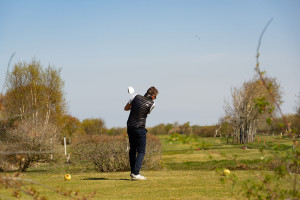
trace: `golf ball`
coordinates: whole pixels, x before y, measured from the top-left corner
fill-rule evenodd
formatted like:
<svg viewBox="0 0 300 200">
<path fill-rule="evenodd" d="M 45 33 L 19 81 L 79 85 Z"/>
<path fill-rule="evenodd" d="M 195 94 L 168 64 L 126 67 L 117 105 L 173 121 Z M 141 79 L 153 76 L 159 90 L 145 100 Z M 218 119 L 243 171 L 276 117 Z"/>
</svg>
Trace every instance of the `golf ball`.
<svg viewBox="0 0 300 200">
<path fill-rule="evenodd" d="M 225 169 L 223 172 L 224 175 L 226 176 L 230 175 L 230 170 L 229 169 Z"/>
</svg>

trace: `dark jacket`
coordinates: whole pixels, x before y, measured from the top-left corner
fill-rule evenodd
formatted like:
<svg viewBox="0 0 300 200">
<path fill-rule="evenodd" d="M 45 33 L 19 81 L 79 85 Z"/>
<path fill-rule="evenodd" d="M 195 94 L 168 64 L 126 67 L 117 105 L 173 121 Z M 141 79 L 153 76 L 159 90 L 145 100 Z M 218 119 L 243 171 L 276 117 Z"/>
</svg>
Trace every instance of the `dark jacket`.
<svg viewBox="0 0 300 200">
<path fill-rule="evenodd" d="M 147 95 L 143 96 L 139 95 L 136 95 L 132 101 L 131 104 L 131 109 L 129 117 L 127 123 L 127 127 L 130 128 L 145 128 L 146 124 L 146 119 L 151 110 L 150 110 L 154 103 L 151 97 L 152 96 Z"/>
</svg>

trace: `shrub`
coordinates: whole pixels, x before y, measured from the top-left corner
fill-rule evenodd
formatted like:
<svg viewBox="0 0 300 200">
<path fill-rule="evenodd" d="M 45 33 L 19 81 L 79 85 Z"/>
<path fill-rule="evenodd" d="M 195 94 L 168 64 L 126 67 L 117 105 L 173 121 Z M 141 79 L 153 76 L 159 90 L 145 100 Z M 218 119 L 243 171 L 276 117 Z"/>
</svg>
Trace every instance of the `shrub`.
<svg viewBox="0 0 300 200">
<path fill-rule="evenodd" d="M 126 154 L 127 145 L 125 137 L 119 136 L 95 135 L 87 135 L 85 136 L 77 137 L 73 142 L 72 149 L 75 156 L 82 160 L 86 160 L 92 162 L 95 166 L 98 171 L 104 171 L 102 172 L 111 171 L 123 171 L 129 169 L 129 164 L 126 159 L 127 152 Z"/>
<path fill-rule="evenodd" d="M 53 149 L 53 145 L 57 144 L 58 140 L 58 129 L 55 125 L 51 124 L 46 124 L 40 121 L 25 120 L 17 125 L 14 129 L 8 130 L 7 138 L 6 142 L 3 142 L 5 146 L 3 150 L 7 153 L 1 156 L 0 161 L 1 159 L 2 168 L 7 171 L 12 170 L 18 170 L 23 172 L 30 167 L 33 163 L 38 162 L 44 162 L 50 160 L 50 154 Z"/>
<path fill-rule="evenodd" d="M 213 144 L 203 141 L 199 143 L 198 143 L 195 145 L 196 149 L 199 149 L 208 150 L 212 145 Z"/>
<path fill-rule="evenodd" d="M 193 143 L 194 142 L 198 142 L 199 138 L 197 136 L 193 135 L 188 135 L 176 133 L 174 133 L 170 135 L 168 140 L 171 145 L 174 142 L 179 142 L 185 144 Z"/>
<path fill-rule="evenodd" d="M 153 170 L 157 170 L 162 169 L 163 165 L 161 155 L 161 143 L 159 139 L 155 136 L 150 134 L 147 134 L 147 135 L 146 154 L 143 163 L 143 169 Z"/>
<path fill-rule="evenodd" d="M 129 144 L 127 136 L 121 135 L 117 136 L 97 135 L 87 135 L 85 136 L 77 137 L 74 141 L 72 148 L 74 154 L 78 159 L 83 160 L 89 161 L 93 163 L 98 171 L 104 172 L 117 171 L 125 171 L 130 170 L 129 157 Z M 143 165 L 143 169 L 156 169 L 161 168 L 160 149 L 161 146 L 159 140 L 155 137 L 148 134 L 147 136 L 146 153 Z"/>
</svg>

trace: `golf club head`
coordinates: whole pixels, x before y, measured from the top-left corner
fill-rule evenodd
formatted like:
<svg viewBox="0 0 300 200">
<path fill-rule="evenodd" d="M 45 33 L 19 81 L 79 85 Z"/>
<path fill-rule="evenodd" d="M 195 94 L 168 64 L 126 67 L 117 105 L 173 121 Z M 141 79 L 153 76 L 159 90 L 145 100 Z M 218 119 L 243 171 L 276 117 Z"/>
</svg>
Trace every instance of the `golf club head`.
<svg viewBox="0 0 300 200">
<path fill-rule="evenodd" d="M 134 94 L 135 91 L 133 87 L 129 86 L 128 88 L 128 92 L 130 95 Z"/>
</svg>

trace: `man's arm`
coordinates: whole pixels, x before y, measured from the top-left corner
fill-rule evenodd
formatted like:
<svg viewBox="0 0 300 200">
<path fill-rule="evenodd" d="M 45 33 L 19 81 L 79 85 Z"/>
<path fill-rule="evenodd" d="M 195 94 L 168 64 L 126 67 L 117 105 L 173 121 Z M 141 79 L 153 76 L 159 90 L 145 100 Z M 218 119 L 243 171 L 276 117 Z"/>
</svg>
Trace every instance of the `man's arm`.
<svg viewBox="0 0 300 200">
<path fill-rule="evenodd" d="M 155 103 L 153 103 L 152 107 L 150 109 L 148 114 L 150 114 L 153 109 L 154 109 L 155 105 Z"/>
<path fill-rule="evenodd" d="M 136 95 L 135 93 L 133 96 L 132 94 L 132 96 L 124 108 L 125 111 L 127 111 L 131 110 L 131 104 Z"/>
<path fill-rule="evenodd" d="M 128 102 L 124 108 L 125 111 L 129 111 L 131 108 L 131 104 L 129 103 Z"/>
</svg>

